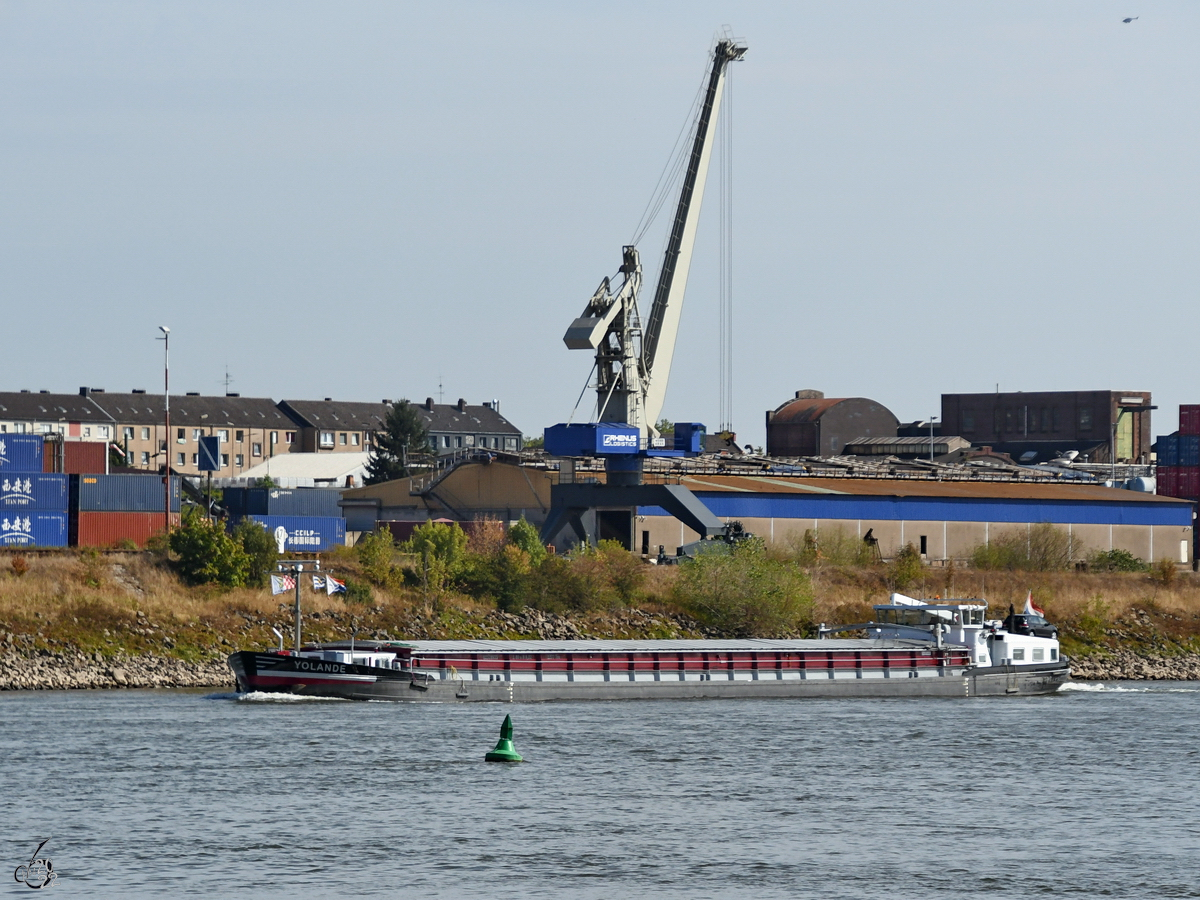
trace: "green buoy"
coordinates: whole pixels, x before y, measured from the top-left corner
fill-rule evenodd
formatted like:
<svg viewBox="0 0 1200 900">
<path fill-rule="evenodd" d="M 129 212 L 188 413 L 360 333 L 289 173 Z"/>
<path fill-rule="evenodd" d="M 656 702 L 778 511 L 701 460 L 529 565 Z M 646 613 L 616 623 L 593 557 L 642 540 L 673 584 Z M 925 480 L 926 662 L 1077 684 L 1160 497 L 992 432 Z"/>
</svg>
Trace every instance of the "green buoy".
<svg viewBox="0 0 1200 900">
<path fill-rule="evenodd" d="M 522 762 L 522 757 L 514 750 L 512 739 L 513 729 L 510 716 L 507 714 L 500 730 L 500 739 L 494 749 L 485 755 L 485 761 L 493 762 L 497 761 L 508 762 Z"/>
</svg>

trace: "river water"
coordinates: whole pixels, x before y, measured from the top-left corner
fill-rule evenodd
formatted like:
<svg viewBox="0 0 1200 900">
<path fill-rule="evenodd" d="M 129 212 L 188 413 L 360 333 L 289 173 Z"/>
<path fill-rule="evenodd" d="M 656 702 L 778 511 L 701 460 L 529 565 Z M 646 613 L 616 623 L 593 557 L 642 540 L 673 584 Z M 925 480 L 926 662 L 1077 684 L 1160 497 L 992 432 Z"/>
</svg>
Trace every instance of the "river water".
<svg viewBox="0 0 1200 900">
<path fill-rule="evenodd" d="M 281 700 L 187 691 L 36 692 L 0 695 L 0 798 L 6 871 L 26 860 L 43 837 L 57 873 L 55 896 L 518 898 L 929 898 L 1062 896 L 1150 898 L 1200 896 L 1200 688 L 1190 683 L 1081 685 L 1049 697 L 958 700 L 635 701 L 502 706 Z M 512 713 L 522 764 L 485 764 L 505 713 Z M 29 894 L 4 874 L 10 893 Z"/>
</svg>

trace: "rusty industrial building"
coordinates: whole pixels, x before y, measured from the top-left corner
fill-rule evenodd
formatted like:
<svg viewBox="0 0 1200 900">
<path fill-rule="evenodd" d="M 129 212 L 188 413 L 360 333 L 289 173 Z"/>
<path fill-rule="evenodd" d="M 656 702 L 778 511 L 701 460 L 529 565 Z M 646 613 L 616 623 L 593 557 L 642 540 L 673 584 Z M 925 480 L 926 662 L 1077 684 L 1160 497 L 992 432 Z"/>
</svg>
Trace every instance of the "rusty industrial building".
<svg viewBox="0 0 1200 900">
<path fill-rule="evenodd" d="M 826 398 L 822 392 L 813 390 L 797 391 L 793 399 L 766 413 L 767 456 L 779 457 L 835 456 L 843 453 L 847 443 L 862 438 L 896 438 L 899 421 L 896 416 L 880 403 L 864 398 Z"/>
</svg>

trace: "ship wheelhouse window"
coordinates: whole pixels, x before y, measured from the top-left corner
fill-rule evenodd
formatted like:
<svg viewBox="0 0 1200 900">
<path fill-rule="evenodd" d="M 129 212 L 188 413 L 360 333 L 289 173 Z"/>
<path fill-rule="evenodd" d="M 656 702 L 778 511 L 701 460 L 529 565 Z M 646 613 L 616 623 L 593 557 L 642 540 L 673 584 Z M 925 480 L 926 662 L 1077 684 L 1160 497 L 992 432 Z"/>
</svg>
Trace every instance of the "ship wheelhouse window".
<svg viewBox="0 0 1200 900">
<path fill-rule="evenodd" d="M 1050 661 L 1057 661 L 1058 657 L 1058 652 L 1057 648 L 1050 648 Z"/>
<path fill-rule="evenodd" d="M 1025 657 L 1025 648 L 1014 648 L 1012 652 L 1012 659 L 1015 661 L 1019 660 L 1023 661 Z"/>
<path fill-rule="evenodd" d="M 1032 651 L 1032 661 L 1044 661 L 1044 648 L 1034 648 Z"/>
</svg>

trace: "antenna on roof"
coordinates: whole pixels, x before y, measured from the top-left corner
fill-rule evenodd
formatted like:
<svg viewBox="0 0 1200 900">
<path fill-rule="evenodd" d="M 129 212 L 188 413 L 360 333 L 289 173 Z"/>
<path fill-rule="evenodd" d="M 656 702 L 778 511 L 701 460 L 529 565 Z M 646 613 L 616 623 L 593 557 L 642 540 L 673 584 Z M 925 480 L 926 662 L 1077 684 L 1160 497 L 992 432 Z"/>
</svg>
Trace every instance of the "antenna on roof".
<svg viewBox="0 0 1200 900">
<path fill-rule="evenodd" d="M 229 386 L 235 380 L 230 376 L 229 371 L 228 363 L 225 364 L 225 374 L 222 380 L 224 387 L 224 391 L 228 396 Z"/>
<path fill-rule="evenodd" d="M 443 389 L 442 376 L 443 375 L 439 374 L 438 400 L 440 406 L 443 402 L 443 396 L 444 392 Z"/>
</svg>

